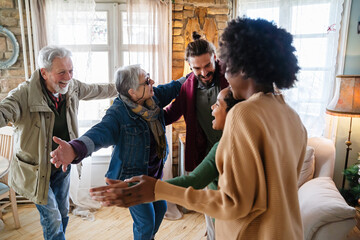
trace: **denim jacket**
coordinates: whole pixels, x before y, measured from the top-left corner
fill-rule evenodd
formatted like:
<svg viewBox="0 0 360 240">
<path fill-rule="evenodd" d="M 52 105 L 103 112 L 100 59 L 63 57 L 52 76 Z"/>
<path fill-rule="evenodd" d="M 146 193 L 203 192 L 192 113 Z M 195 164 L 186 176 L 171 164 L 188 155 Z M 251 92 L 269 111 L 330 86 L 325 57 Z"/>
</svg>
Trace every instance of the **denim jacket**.
<svg viewBox="0 0 360 240">
<path fill-rule="evenodd" d="M 130 177 L 143 174 L 147 175 L 150 150 L 150 130 L 146 121 L 136 114 L 118 97 L 117 97 L 111 107 L 107 111 L 101 122 L 94 126 L 78 139 L 86 144 L 87 152 L 88 157 L 91 153 L 105 147 L 113 145 L 114 147 L 108 171 L 106 177 L 112 179 L 119 179 L 123 180 Z M 159 106 L 161 110 L 159 115 L 159 119 L 165 132 L 165 124 L 163 107 L 169 104 L 179 93 L 181 86 L 180 81 L 173 81 L 170 83 L 154 87 L 154 97 L 155 103 Z M 166 148 L 166 157 L 161 161 L 165 161 L 168 153 L 168 145 Z"/>
</svg>

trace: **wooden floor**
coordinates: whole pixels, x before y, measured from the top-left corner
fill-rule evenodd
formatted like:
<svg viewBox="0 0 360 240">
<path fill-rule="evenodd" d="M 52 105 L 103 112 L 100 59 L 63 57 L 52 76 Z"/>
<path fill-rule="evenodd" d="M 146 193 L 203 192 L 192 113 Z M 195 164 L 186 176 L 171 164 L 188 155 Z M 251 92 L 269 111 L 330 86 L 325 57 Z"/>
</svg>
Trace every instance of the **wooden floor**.
<svg viewBox="0 0 360 240">
<path fill-rule="evenodd" d="M 95 221 L 84 220 L 80 217 L 69 214 L 70 218 L 66 234 L 66 240 L 111 240 L 116 239 L 127 240 L 133 239 L 132 234 L 132 221 L 128 209 L 111 207 L 107 208 L 103 208 L 95 212 Z M 19 204 L 18 206 L 21 228 L 16 230 L 14 227 L 14 223 L 11 212 L 8 212 L 3 215 L 5 225 L 3 230 L 0 230 L 0 240 L 39 240 L 43 239 L 42 234 L 42 230 L 39 219 L 39 214 L 34 204 Z M 156 240 L 180 240 L 184 239 L 195 240 L 199 239 L 204 240 L 205 226 L 204 215 L 195 212 L 185 213 L 183 218 L 176 221 L 164 220 L 156 236 Z"/>
<path fill-rule="evenodd" d="M 66 234 L 66 240 L 112 240 L 114 239 L 129 240 L 133 239 L 132 234 L 132 221 L 128 209 L 111 207 L 109 208 L 103 208 L 95 212 L 95 221 L 84 220 L 80 217 L 69 214 L 70 219 Z M 20 229 L 14 229 L 14 221 L 10 209 L 3 215 L 4 223 L 4 229 L 0 230 L 0 240 L 39 240 L 43 239 L 42 234 L 42 230 L 39 219 L 39 214 L 34 204 L 18 204 L 18 208 L 21 227 Z M 156 240 L 205 240 L 204 234 L 205 232 L 205 221 L 203 215 L 195 212 L 185 213 L 182 219 L 175 221 L 164 220 L 156 236 Z M 360 231 L 356 226 L 346 240 L 356 240 L 360 239 Z"/>
</svg>

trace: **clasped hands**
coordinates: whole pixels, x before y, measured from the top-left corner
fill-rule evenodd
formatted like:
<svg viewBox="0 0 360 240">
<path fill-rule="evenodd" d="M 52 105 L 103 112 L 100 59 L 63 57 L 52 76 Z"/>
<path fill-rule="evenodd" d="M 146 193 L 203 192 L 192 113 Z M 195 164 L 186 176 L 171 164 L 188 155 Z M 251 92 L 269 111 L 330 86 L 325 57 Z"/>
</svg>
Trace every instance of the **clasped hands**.
<svg viewBox="0 0 360 240">
<path fill-rule="evenodd" d="M 94 200 L 99 201 L 104 206 L 109 206 L 128 207 L 136 205 L 147 202 L 151 202 L 155 200 L 155 196 L 154 192 L 155 186 L 157 179 L 144 175 L 133 177 L 124 181 L 118 180 L 114 180 L 106 178 L 105 182 L 110 185 L 92 188 L 90 190 L 90 194 Z"/>
</svg>

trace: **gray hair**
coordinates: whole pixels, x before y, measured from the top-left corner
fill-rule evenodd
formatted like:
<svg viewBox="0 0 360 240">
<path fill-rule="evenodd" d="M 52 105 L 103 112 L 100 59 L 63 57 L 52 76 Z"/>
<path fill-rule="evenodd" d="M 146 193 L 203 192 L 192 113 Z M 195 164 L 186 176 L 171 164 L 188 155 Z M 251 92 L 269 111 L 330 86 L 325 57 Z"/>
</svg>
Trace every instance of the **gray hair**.
<svg viewBox="0 0 360 240">
<path fill-rule="evenodd" d="M 38 60 L 38 64 L 40 68 L 44 68 L 48 71 L 50 71 L 52 67 L 52 63 L 55 58 L 57 57 L 59 58 L 70 57 L 72 56 L 71 52 L 67 49 L 59 46 L 50 45 L 43 48 L 39 51 Z"/>
<path fill-rule="evenodd" d="M 134 65 L 130 65 L 121 67 L 116 71 L 114 78 L 115 78 L 115 85 L 117 90 L 120 94 L 125 96 L 130 97 L 128 91 L 131 89 L 137 89 L 139 86 L 139 76 L 143 70 L 142 69 L 139 63 Z"/>
</svg>

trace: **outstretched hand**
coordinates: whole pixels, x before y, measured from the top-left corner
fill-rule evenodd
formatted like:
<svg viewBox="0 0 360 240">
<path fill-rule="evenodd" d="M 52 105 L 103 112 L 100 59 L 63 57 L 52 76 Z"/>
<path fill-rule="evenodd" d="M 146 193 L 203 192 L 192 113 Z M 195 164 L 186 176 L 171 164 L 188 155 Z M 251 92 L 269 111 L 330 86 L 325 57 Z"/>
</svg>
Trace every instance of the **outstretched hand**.
<svg viewBox="0 0 360 240">
<path fill-rule="evenodd" d="M 103 206 L 109 206 L 128 207 L 139 204 L 147 202 L 151 202 L 155 200 L 155 196 L 154 192 L 155 186 L 157 179 L 144 175 L 136 176 L 126 180 L 125 181 L 117 180 L 106 179 L 106 182 L 110 185 L 90 189 L 90 194 L 94 200 L 101 202 Z M 132 183 L 136 183 L 135 185 L 128 187 Z"/>
<path fill-rule="evenodd" d="M 53 141 L 59 145 L 55 150 L 50 153 L 51 157 L 50 162 L 55 165 L 56 168 L 59 168 L 62 164 L 62 168 L 63 172 L 66 172 L 67 168 L 67 167 L 76 157 L 77 156 L 74 150 L 71 145 L 67 142 L 59 138 L 54 136 Z"/>
</svg>

